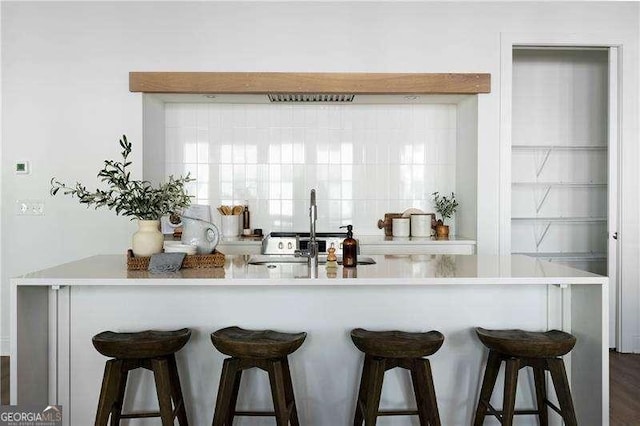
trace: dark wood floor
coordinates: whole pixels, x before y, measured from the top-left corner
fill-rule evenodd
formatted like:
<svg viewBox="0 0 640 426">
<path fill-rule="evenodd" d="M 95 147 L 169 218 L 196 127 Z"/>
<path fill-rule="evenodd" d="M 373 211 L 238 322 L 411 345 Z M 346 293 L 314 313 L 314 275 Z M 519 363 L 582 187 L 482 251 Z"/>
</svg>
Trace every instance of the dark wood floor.
<svg viewBox="0 0 640 426">
<path fill-rule="evenodd" d="M 610 416 L 611 426 L 623 426 L 640 425 L 640 354 L 622 354 L 615 352 L 610 352 Z M 0 405 L 9 405 L 9 357 L 0 357 Z"/>
<path fill-rule="evenodd" d="M 0 405 L 9 405 L 9 356 L 2 356 L 0 359 Z"/>
<path fill-rule="evenodd" d="M 640 425 L 640 354 L 623 354 L 615 352 L 610 352 L 610 418 L 611 426 L 620 425 Z"/>
</svg>

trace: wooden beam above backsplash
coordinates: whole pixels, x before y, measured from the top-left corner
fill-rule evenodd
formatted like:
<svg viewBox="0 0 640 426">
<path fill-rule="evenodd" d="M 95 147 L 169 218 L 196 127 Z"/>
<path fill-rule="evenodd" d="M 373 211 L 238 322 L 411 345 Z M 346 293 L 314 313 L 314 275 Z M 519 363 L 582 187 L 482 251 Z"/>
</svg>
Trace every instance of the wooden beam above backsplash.
<svg viewBox="0 0 640 426">
<path fill-rule="evenodd" d="M 357 94 L 467 94 L 490 93 L 491 75 L 487 73 L 300 73 L 278 72 L 129 72 L 129 88 L 131 92 L 187 94 L 239 94 L 316 93 L 338 94 L 342 93 Z"/>
</svg>

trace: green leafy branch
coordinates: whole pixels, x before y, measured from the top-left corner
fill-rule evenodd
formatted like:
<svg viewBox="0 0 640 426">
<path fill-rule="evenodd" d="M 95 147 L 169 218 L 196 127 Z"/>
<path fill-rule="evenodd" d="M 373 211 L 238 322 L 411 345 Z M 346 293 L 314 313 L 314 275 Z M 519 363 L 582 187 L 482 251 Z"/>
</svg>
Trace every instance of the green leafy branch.
<svg viewBox="0 0 640 426">
<path fill-rule="evenodd" d="M 436 210 L 442 217 L 443 221 L 451 217 L 455 212 L 458 206 L 458 203 L 455 198 L 455 194 L 452 192 L 450 197 L 440 195 L 439 192 L 435 192 L 432 194 L 434 198 L 434 203 Z"/>
<path fill-rule="evenodd" d="M 81 204 L 92 205 L 96 208 L 105 207 L 115 211 L 117 215 L 129 216 L 144 220 L 156 220 L 166 214 L 177 212 L 190 205 L 191 197 L 185 192 L 185 184 L 194 180 L 188 173 L 185 177 L 174 178 L 170 175 L 168 181 L 154 188 L 149 181 L 139 180 L 131 180 L 128 168 L 132 163 L 128 159 L 132 149 L 132 145 L 124 135 L 119 141 L 122 150 L 123 161 L 105 160 L 103 169 L 99 171 L 97 177 L 109 186 L 107 190 L 97 189 L 93 192 L 89 191 L 84 185 L 78 182 L 73 187 L 59 181 L 55 177 L 51 179 L 50 195 L 55 196 L 60 191 L 65 195 L 70 195 L 78 198 Z"/>
</svg>

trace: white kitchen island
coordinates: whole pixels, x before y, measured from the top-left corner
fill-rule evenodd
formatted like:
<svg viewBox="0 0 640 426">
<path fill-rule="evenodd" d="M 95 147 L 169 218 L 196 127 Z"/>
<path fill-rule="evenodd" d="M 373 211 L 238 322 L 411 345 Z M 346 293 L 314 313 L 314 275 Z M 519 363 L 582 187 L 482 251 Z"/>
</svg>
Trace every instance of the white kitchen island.
<svg viewBox="0 0 640 426">
<path fill-rule="evenodd" d="M 224 269 L 186 270 L 173 274 L 153 275 L 146 272 L 127 272 L 125 256 L 96 256 L 12 279 L 12 403 L 56 403 L 64 406 L 66 426 L 92 425 L 106 359 L 94 350 L 90 337 L 101 331 L 192 328 L 191 340 L 177 356 L 190 424 L 198 426 L 210 424 L 224 355 L 214 350 L 208 335 L 219 327 L 234 326 L 308 332 L 307 341 L 289 358 L 301 425 L 340 426 L 351 424 L 363 355 L 352 345 L 348 332 L 357 326 L 370 329 L 439 330 L 446 336 L 444 346 L 430 358 L 443 425 L 469 425 L 475 408 L 487 351 L 476 338 L 473 327 L 543 330 L 558 328 L 575 334 L 579 342 L 565 359 L 580 425 L 608 425 L 608 278 L 522 256 L 505 257 L 448 255 L 374 256 L 377 264 L 357 267 L 357 277 L 343 277 L 343 267 L 337 269 L 337 278 L 328 278 L 322 265 L 317 279 L 308 278 L 306 265 L 282 264 L 270 269 L 264 265 L 248 265 L 244 256 L 228 256 Z M 239 408 L 270 408 L 271 400 L 266 375 L 253 370 L 244 375 L 238 402 Z M 138 410 L 157 406 L 151 373 L 143 371 L 130 374 L 124 411 Z M 396 369 L 386 374 L 381 407 L 404 407 L 414 404 L 408 372 Z M 532 407 L 532 373 L 521 369 L 516 405 L 527 408 Z M 381 418 L 379 426 L 417 424 L 417 417 Z M 273 418 L 238 418 L 236 425 L 272 425 Z M 518 416 L 516 424 L 538 424 L 534 416 Z M 491 401 L 501 406 L 501 376 Z M 135 425 L 158 424 L 154 419 L 137 421 Z M 497 424 L 488 417 L 485 424 Z M 558 425 L 557 415 L 550 415 Z"/>
</svg>

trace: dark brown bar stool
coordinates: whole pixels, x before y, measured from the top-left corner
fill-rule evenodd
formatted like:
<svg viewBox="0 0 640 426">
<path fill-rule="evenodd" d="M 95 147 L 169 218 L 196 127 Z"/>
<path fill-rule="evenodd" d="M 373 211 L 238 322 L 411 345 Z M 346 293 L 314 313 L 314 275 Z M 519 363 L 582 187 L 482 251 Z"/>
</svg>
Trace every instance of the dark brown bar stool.
<svg viewBox="0 0 640 426">
<path fill-rule="evenodd" d="M 259 331 L 247 330 L 237 327 L 228 327 L 217 331 L 211 334 L 212 343 L 219 351 L 231 357 L 224 360 L 217 398 L 212 426 L 231 426 L 235 416 L 274 416 L 278 426 L 299 425 L 290 371 L 287 356 L 297 350 L 302 344 L 306 337 L 306 333 L 283 333 L 270 330 L 263 330 Z M 236 406 L 242 371 L 250 368 L 258 368 L 268 372 L 274 406 L 274 411 L 236 411 Z"/>
<path fill-rule="evenodd" d="M 420 426 L 439 426 L 440 422 L 433 380 L 429 360 L 424 357 L 434 354 L 442 345 L 445 337 L 438 331 L 432 331 L 425 333 L 414 333 L 398 331 L 369 331 L 359 328 L 351 330 L 351 337 L 356 347 L 361 351 L 365 353 L 365 357 L 354 419 L 354 426 L 361 426 L 364 420 L 366 426 L 375 426 L 378 416 L 401 415 L 419 415 Z M 384 375 L 385 371 L 398 367 L 410 370 L 418 410 L 379 410 L 380 401 Z"/>
<path fill-rule="evenodd" d="M 192 331 L 186 328 L 174 331 L 147 331 L 132 333 L 119 333 L 108 331 L 95 335 L 92 340 L 94 347 L 103 355 L 113 358 L 106 362 L 105 369 L 95 422 L 95 426 L 106 426 L 111 415 L 111 426 L 119 425 L 121 419 L 156 417 L 160 417 L 164 426 L 174 426 L 174 418 L 178 418 L 180 426 L 188 426 L 187 418 L 174 354 L 187 343 Z M 128 372 L 138 368 L 143 368 L 153 371 L 159 404 L 159 412 L 147 412 L 123 414 L 122 409 Z"/>
<path fill-rule="evenodd" d="M 476 327 L 476 333 L 483 344 L 490 350 L 474 422 L 475 426 L 482 426 L 485 416 L 493 415 L 504 425 L 512 426 L 514 415 L 538 415 L 540 425 L 548 425 L 547 405 L 561 416 L 567 426 L 577 426 L 577 422 L 565 368 L 561 357 L 571 351 L 577 339 L 571 334 L 557 330 L 542 332 L 532 332 L 520 330 L 489 330 Z M 515 410 L 515 401 L 518 373 L 520 369 L 527 366 L 533 367 L 537 405 L 537 410 Z M 499 411 L 490 405 L 490 400 L 502 360 L 506 362 L 503 411 Z M 554 387 L 560 404 L 560 409 L 546 398 L 545 371 L 550 371 Z"/>
</svg>

